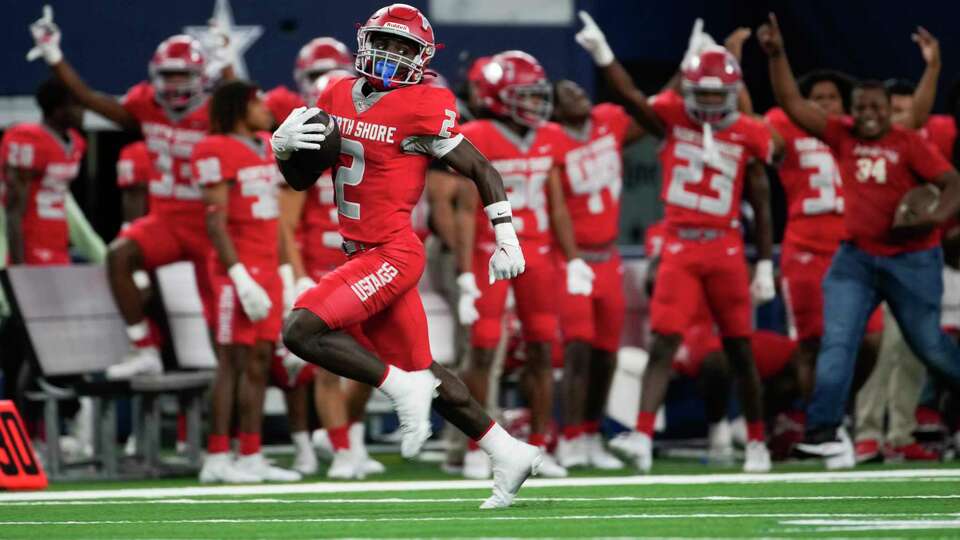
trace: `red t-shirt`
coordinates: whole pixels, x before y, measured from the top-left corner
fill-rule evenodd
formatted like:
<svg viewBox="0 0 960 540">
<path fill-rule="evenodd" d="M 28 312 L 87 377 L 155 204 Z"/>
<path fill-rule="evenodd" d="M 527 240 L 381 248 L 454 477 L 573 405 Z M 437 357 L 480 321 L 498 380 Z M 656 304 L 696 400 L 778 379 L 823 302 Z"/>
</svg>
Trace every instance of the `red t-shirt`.
<svg viewBox="0 0 960 540">
<path fill-rule="evenodd" d="M 568 140 L 560 163 L 563 168 L 563 191 L 573 225 L 576 242 L 581 246 L 606 246 L 617 238 L 619 224 L 620 196 L 623 181 L 622 166 L 622 152 L 625 136 L 631 120 L 622 107 L 611 104 L 601 104 L 594 107 L 583 133 L 576 133 L 567 128 L 563 128 Z"/>
<path fill-rule="evenodd" d="M 844 198 L 839 170 L 830 148 L 792 122 L 781 108 L 772 108 L 765 116 L 766 121 L 782 136 L 785 144 L 784 155 L 779 168 L 779 177 L 785 191 L 788 207 L 788 218 L 783 243 L 801 250 L 830 254 L 834 252 L 846 235 L 843 213 Z"/>
<path fill-rule="evenodd" d="M 685 109 L 683 98 L 675 91 L 669 90 L 652 97 L 651 105 L 667 130 L 659 153 L 663 171 L 662 198 L 665 203 L 665 220 L 672 226 L 700 227 L 722 229 L 735 229 L 739 227 L 739 216 L 746 166 L 753 159 L 769 164 L 773 148 L 771 132 L 760 120 L 739 114 L 731 124 L 714 132 L 713 136 L 720 155 L 719 162 L 707 165 L 704 161 L 702 126 L 690 119 Z"/>
<path fill-rule="evenodd" d="M 411 213 L 424 188 L 426 171 L 431 157 L 417 148 L 417 141 L 427 138 L 450 139 L 459 134 L 455 98 L 448 89 L 422 84 L 411 85 L 384 92 L 373 92 L 365 96 L 362 92 L 364 79 L 350 78 L 339 81 L 322 94 L 317 105 L 337 120 L 341 135 L 341 153 L 333 172 L 341 233 L 345 239 L 378 245 L 411 231 Z"/>
<path fill-rule="evenodd" d="M 25 251 L 34 264 L 64 264 L 69 262 L 69 232 L 64 204 L 70 183 L 77 177 L 86 146 L 85 140 L 77 130 L 68 130 L 69 141 L 65 141 L 43 124 L 24 123 L 13 126 L 4 133 L 0 146 L 0 159 L 3 163 L 2 171 L 8 168 L 24 169 L 34 172 L 37 176 L 29 183 L 25 209 L 22 220 L 22 232 Z"/>
<path fill-rule="evenodd" d="M 948 161 L 952 161 L 953 150 L 957 135 L 957 126 L 954 118 L 949 115 L 931 115 L 924 127 L 919 130 L 920 135 L 933 144 Z"/>
<path fill-rule="evenodd" d="M 462 129 L 463 135 L 487 158 L 500 174 L 512 209 L 514 226 L 521 241 L 547 245 L 552 239 L 549 220 L 547 196 L 547 182 L 550 172 L 562 159 L 562 150 L 567 143 L 567 136 L 558 124 L 548 123 L 536 129 L 529 130 L 522 137 L 498 121 L 485 119 L 465 123 Z M 493 228 L 481 205 L 477 204 L 476 245 L 495 242 Z"/>
<path fill-rule="evenodd" d="M 847 116 L 830 116 L 822 138 L 833 150 L 841 171 L 845 196 L 845 219 L 847 231 L 853 243 L 872 255 L 884 256 L 929 249 L 939 244 L 939 234 L 936 230 L 905 242 L 899 242 L 891 236 L 890 231 L 897 206 L 906 192 L 923 182 L 933 180 L 950 170 L 951 166 L 932 145 L 928 143 L 915 131 L 894 126 L 881 138 L 874 140 L 859 139 L 852 134 L 853 120 Z"/>
<path fill-rule="evenodd" d="M 122 101 L 123 107 L 138 120 L 149 152 L 160 175 L 157 181 L 151 182 L 149 188 L 150 195 L 149 204 L 152 213 L 171 214 L 203 212 L 199 188 L 192 179 L 190 160 L 195 144 L 205 137 L 209 128 L 208 99 L 194 108 L 179 112 L 164 107 L 156 100 L 153 86 L 146 82 L 142 82 L 129 89 Z"/>
<path fill-rule="evenodd" d="M 292 110 L 305 105 L 303 98 L 297 93 L 290 90 L 286 87 L 281 85 L 274 88 L 264 94 L 264 103 L 271 112 L 277 125 L 283 122 Z"/>
<path fill-rule="evenodd" d="M 269 133 L 262 132 L 254 139 L 233 135 L 210 135 L 197 144 L 192 159 L 195 177 L 200 186 L 208 186 L 223 182 L 230 182 L 227 212 L 227 231 L 233 243 L 240 261 L 246 265 L 270 268 L 276 268 L 279 262 L 278 209 L 278 189 L 283 180 L 274 158 L 269 140 Z M 217 259 L 215 267 L 219 273 L 226 273 Z"/>
</svg>

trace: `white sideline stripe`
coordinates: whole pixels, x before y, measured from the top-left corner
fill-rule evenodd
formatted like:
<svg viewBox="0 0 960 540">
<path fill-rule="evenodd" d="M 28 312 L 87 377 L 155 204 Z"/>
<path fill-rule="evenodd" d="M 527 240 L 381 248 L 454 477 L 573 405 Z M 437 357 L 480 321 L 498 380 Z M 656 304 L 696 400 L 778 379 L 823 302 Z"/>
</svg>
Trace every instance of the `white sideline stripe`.
<svg viewBox="0 0 960 540">
<path fill-rule="evenodd" d="M 325 518 L 219 518 L 156 520 L 98 520 L 82 521 L 74 520 L 52 521 L 0 521 L 3 526 L 18 525 L 24 526 L 77 525 L 138 525 L 157 524 L 161 525 L 176 524 L 236 524 L 259 523 L 339 523 L 410 522 L 495 521 L 510 521 L 607 520 L 704 519 L 717 518 L 727 519 L 762 518 L 787 519 L 808 518 L 851 518 L 884 520 L 892 516 L 942 517 L 949 518 L 960 517 L 957 513 L 900 514 L 894 513 L 871 514 L 777 513 L 751 513 L 729 514 L 702 513 L 684 514 L 631 514 L 597 515 L 507 516 L 487 514 L 483 516 L 409 517 L 347 517 Z"/>
<path fill-rule="evenodd" d="M 954 529 L 960 528 L 960 520 L 929 520 L 925 519 L 909 520 L 874 520 L 852 519 L 839 520 L 833 519 L 807 519 L 803 520 L 795 520 L 781 521 L 781 525 L 798 525 L 815 526 L 811 529 L 795 529 L 790 532 L 835 532 L 858 531 L 905 530 Z"/>
<path fill-rule="evenodd" d="M 442 490 L 489 489 L 493 482 L 486 480 L 439 480 L 430 481 L 365 482 L 361 483 L 329 482 L 285 484 L 211 486 L 34 492 L 16 493 L 0 493 L 0 502 L 21 501 L 82 500 L 116 498 L 155 498 L 209 496 L 281 495 L 294 494 L 396 492 Z M 744 484 L 786 482 L 797 483 L 822 483 L 897 480 L 960 481 L 960 469 L 907 469 L 899 470 L 755 474 L 660 475 L 550 479 L 532 479 L 525 483 L 525 488 L 624 486 L 657 485 Z"/>
<path fill-rule="evenodd" d="M 5 507 L 28 506 L 75 506 L 156 504 L 177 505 L 213 504 L 220 505 L 243 504 L 308 504 L 349 505 L 382 504 L 463 503 L 482 502 L 485 498 L 378 498 L 356 499 L 304 499 L 246 498 L 214 499 L 206 498 L 173 498 L 163 499 L 51 501 L 22 501 L 2 503 Z M 776 502 L 803 501 L 888 500 L 931 500 L 960 499 L 960 495 L 878 495 L 874 496 L 780 496 L 758 497 L 722 496 L 681 497 L 644 497 L 628 496 L 606 497 L 518 497 L 517 502 L 548 503 L 575 502 Z"/>
</svg>

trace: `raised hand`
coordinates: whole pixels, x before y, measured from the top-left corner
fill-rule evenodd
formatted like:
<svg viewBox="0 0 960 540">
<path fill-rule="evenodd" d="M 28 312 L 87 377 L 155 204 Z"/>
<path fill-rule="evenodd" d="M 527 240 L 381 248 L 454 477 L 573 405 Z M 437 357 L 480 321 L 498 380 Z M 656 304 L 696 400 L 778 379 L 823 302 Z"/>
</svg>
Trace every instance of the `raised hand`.
<svg viewBox="0 0 960 540">
<path fill-rule="evenodd" d="M 613 53 L 606 40 L 605 35 L 589 14 L 585 11 L 581 10 L 578 14 L 584 26 L 575 36 L 575 40 L 590 54 L 596 65 L 603 67 L 612 63 L 615 58 Z"/>
<path fill-rule="evenodd" d="M 782 35 L 775 15 L 770 12 L 768 22 L 760 26 L 757 31 L 757 38 L 760 45 L 763 50 L 768 56 L 773 57 L 779 56 L 783 52 L 784 44 Z"/>
<path fill-rule="evenodd" d="M 43 58 L 46 63 L 51 66 L 59 63 L 62 59 L 62 52 L 60 48 L 61 34 L 59 27 L 53 22 L 53 11 L 52 7 L 44 4 L 42 16 L 37 20 L 31 24 L 29 28 L 35 44 L 28 52 L 26 56 L 27 61 L 33 61 L 39 58 Z"/>
<path fill-rule="evenodd" d="M 738 62 L 742 60 L 742 51 L 744 42 L 752 35 L 751 29 L 746 27 L 739 27 L 732 32 L 726 39 L 723 46 L 734 55 Z"/>
<path fill-rule="evenodd" d="M 929 65 L 940 65 L 940 48 L 938 40 L 927 30 L 919 25 L 916 32 L 911 35 L 911 39 L 919 46 L 925 62 Z"/>
</svg>

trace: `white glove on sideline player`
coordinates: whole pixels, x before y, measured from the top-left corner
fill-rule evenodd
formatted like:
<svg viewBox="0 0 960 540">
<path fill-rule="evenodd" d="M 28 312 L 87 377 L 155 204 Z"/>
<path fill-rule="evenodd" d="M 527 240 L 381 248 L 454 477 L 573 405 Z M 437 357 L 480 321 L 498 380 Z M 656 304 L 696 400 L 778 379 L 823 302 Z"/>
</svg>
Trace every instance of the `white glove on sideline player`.
<svg viewBox="0 0 960 540">
<path fill-rule="evenodd" d="M 254 322 L 267 318 L 272 306 L 272 303 L 267 292 L 250 276 L 243 263 L 237 263 L 229 268 L 228 274 L 234 285 L 242 307 L 249 319 Z"/>
<path fill-rule="evenodd" d="M 306 291 L 315 286 L 316 286 L 316 282 L 311 278 L 307 276 L 304 276 L 296 280 L 295 287 L 295 294 L 297 298 L 303 294 Z"/>
<path fill-rule="evenodd" d="M 697 18 L 694 23 L 692 31 L 688 41 L 688 47 L 682 60 L 681 69 L 686 66 L 693 58 L 697 57 L 706 47 L 716 45 L 715 40 L 708 34 L 703 31 L 703 19 Z"/>
<path fill-rule="evenodd" d="M 459 322 L 463 325 L 471 325 L 479 319 L 479 313 L 475 306 L 475 301 L 482 295 L 476 283 L 475 277 L 472 272 L 466 272 L 459 275 L 456 281 L 459 289 L 459 297 L 457 306 Z"/>
<path fill-rule="evenodd" d="M 283 312 L 285 316 L 292 308 L 297 296 L 295 286 L 295 279 L 293 267 L 288 262 L 279 266 L 278 271 L 283 287 Z"/>
<path fill-rule="evenodd" d="M 757 262 L 753 279 L 750 287 L 751 295 L 755 303 L 760 304 L 767 302 L 775 298 L 776 292 L 774 280 L 772 261 L 764 259 Z"/>
<path fill-rule="evenodd" d="M 61 34 L 59 27 L 53 21 L 53 11 L 52 7 L 48 5 L 44 5 L 43 10 L 43 14 L 40 18 L 30 25 L 30 31 L 34 41 L 35 45 L 28 53 L 26 57 L 27 61 L 33 61 L 39 58 L 43 58 L 46 63 L 52 66 L 60 62 L 63 56 L 60 48 Z"/>
<path fill-rule="evenodd" d="M 321 111 L 315 107 L 298 107 L 292 111 L 284 121 L 271 136 L 271 145 L 276 158 L 283 160 L 289 159 L 291 153 L 300 149 L 306 149 L 319 150 L 327 132 L 328 126 L 316 123 L 307 124 L 306 121 Z"/>
<path fill-rule="evenodd" d="M 607 42 L 604 34 L 589 14 L 585 11 L 581 10 L 578 15 L 585 26 L 575 36 L 575 40 L 590 54 L 597 66 L 604 67 L 612 63 L 615 58 L 613 53 Z"/>
<path fill-rule="evenodd" d="M 566 265 L 566 282 L 567 292 L 572 295 L 583 295 L 588 296 L 592 294 L 593 284 L 595 275 L 591 267 L 581 258 L 576 258 L 568 261 Z"/>
<path fill-rule="evenodd" d="M 494 226 L 496 241 L 496 250 L 490 259 L 488 268 L 489 280 L 491 284 L 498 280 L 515 278 L 525 270 L 525 260 L 514 228 L 512 223 L 501 223 Z"/>
</svg>

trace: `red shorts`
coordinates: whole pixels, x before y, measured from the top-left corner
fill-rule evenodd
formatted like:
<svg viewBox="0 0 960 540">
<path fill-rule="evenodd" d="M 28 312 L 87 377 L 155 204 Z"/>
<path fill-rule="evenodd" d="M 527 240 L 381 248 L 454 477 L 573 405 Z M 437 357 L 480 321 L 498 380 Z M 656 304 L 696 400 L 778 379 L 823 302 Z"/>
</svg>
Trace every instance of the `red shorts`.
<svg viewBox="0 0 960 540">
<path fill-rule="evenodd" d="M 306 309 L 318 316 L 332 329 L 345 329 L 364 346 L 377 354 L 382 361 L 406 370 L 419 370 L 428 368 L 433 361 L 430 351 L 426 316 L 417 288 L 425 263 L 424 249 L 418 238 L 411 232 L 389 242 L 351 256 L 345 263 L 321 278 L 316 286 L 303 293 L 295 302 L 294 309 Z"/>
<path fill-rule="evenodd" d="M 275 265 L 269 268 L 247 265 L 248 271 L 255 281 L 263 287 L 271 299 L 272 305 L 270 312 L 266 318 L 256 322 L 251 321 L 243 310 L 231 279 L 226 274 L 210 271 L 210 279 L 214 286 L 215 306 L 213 317 L 215 341 L 220 345 L 254 345 L 257 341 L 276 342 L 281 332 L 283 303 L 282 298 L 282 283 Z"/>
<path fill-rule="evenodd" d="M 198 288 L 208 322 L 213 320 L 213 288 L 207 266 L 207 262 L 213 248 L 206 231 L 205 218 L 202 212 L 171 215 L 151 213 L 135 220 L 120 233 L 120 237 L 127 238 L 136 243 L 140 248 L 146 270 L 151 271 L 158 267 L 180 261 L 189 261 L 193 263 Z"/>
<path fill-rule="evenodd" d="M 71 261 L 68 248 L 58 249 L 51 249 L 29 243 L 25 238 L 24 253 L 24 265 L 40 266 L 69 265 Z"/>
<path fill-rule="evenodd" d="M 623 286 L 623 267 L 619 252 L 615 246 L 602 252 L 581 252 L 594 272 L 593 293 L 589 296 L 568 294 L 566 290 L 566 260 L 561 256 L 556 257 L 559 320 L 564 342 L 581 341 L 589 343 L 596 349 L 613 352 L 619 349 L 625 315 L 625 302 Z"/>
<path fill-rule="evenodd" d="M 784 244 L 781 256 L 782 287 L 786 309 L 790 336 L 799 341 L 823 336 L 823 295 L 822 282 L 832 262 L 833 254 L 810 252 L 798 249 L 789 244 Z M 883 331 L 883 318 L 882 309 L 878 307 L 867 322 L 867 333 L 877 333 Z"/>
<path fill-rule="evenodd" d="M 552 342 L 556 336 L 558 325 L 556 310 L 557 280 L 556 271 L 549 244 L 539 245 L 528 243 L 522 245 L 526 265 L 524 273 L 512 280 L 499 280 L 490 285 L 488 275 L 488 264 L 495 245 L 478 245 L 474 251 L 473 260 L 474 273 L 481 295 L 475 303 L 480 318 L 472 326 L 472 345 L 477 348 L 494 349 L 501 337 L 501 320 L 504 314 L 508 288 L 512 286 L 516 304 L 517 315 L 521 323 L 524 342 Z"/>
<path fill-rule="evenodd" d="M 288 351 L 279 341 L 271 358 L 270 369 L 270 382 L 271 384 L 284 390 L 289 390 L 307 385 L 314 380 L 317 368 L 315 365 L 298 359 L 291 361 L 287 361 Z"/>
<path fill-rule="evenodd" d="M 655 290 L 650 309 L 652 330 L 669 336 L 683 333 L 702 304 L 706 303 L 721 335 L 729 337 L 748 337 L 752 332 L 752 307 L 749 289 L 749 275 L 741 237 L 735 232 L 727 232 L 718 238 L 710 240 L 685 240 L 678 238 L 673 231 L 668 229 L 666 235 L 656 278 Z"/>
</svg>

